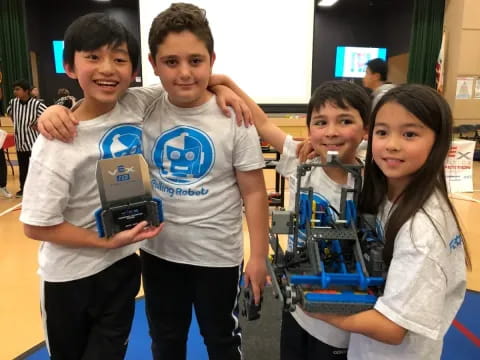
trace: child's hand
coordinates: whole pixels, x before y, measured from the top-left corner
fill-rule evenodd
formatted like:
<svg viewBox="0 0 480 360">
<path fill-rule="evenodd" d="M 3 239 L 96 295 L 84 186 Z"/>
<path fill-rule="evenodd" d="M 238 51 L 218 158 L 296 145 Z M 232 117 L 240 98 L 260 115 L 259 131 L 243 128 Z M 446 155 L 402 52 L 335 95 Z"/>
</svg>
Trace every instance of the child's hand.
<svg viewBox="0 0 480 360">
<path fill-rule="evenodd" d="M 257 306 L 260 302 L 261 295 L 264 287 L 267 282 L 269 282 L 269 277 L 267 276 L 266 259 L 264 258 L 251 258 L 248 262 L 245 271 L 245 287 L 249 287 L 250 282 L 254 296 L 255 303 Z"/>
<path fill-rule="evenodd" d="M 58 105 L 54 105 L 47 108 L 38 119 L 38 129 L 43 136 L 50 140 L 56 139 L 65 142 L 71 142 L 76 134 L 76 126 L 78 122 L 72 112 L 64 106 Z"/>
<path fill-rule="evenodd" d="M 228 87 L 223 85 L 216 85 L 209 88 L 217 95 L 217 104 L 223 112 L 225 116 L 229 117 L 231 116 L 230 109 L 227 107 L 229 106 L 233 108 L 236 115 L 237 123 L 240 127 L 243 123 L 245 127 L 252 125 L 252 114 L 250 110 L 244 101 Z"/>
<path fill-rule="evenodd" d="M 120 232 L 116 234 L 110 238 L 106 240 L 106 247 L 112 249 L 122 247 L 128 245 L 154 237 L 160 233 L 163 228 L 164 224 L 162 222 L 158 227 L 146 226 L 148 225 L 147 221 L 142 221 L 131 229 Z"/>
<path fill-rule="evenodd" d="M 311 159 L 317 156 L 314 150 L 309 138 L 308 138 L 297 145 L 296 153 L 297 157 L 301 163 L 304 163 L 307 159 Z"/>
</svg>

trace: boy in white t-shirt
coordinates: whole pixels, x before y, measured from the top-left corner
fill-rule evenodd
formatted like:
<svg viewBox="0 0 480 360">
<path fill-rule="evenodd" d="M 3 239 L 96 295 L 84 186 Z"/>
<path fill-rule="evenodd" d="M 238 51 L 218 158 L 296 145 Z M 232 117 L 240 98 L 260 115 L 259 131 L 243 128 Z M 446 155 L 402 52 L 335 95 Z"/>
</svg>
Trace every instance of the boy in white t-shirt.
<svg viewBox="0 0 480 360">
<path fill-rule="evenodd" d="M 356 155 L 357 147 L 366 136 L 370 109 L 370 100 L 367 94 L 360 86 L 344 81 L 330 81 L 322 84 L 313 93 L 308 106 L 307 117 L 308 139 L 317 156 L 312 161 L 326 163 L 327 151 L 337 151 L 339 160 L 345 164 L 361 164 Z M 281 342 L 281 360 L 338 359 L 346 359 L 349 333 L 339 329 L 327 323 L 310 317 L 298 307 L 293 313 L 284 313 L 282 321 Z M 298 142 L 275 125 L 268 118 L 252 100 L 227 77 L 215 79 L 232 89 L 245 100 L 251 109 L 257 130 L 262 139 L 271 144 L 282 155 L 276 169 L 282 176 L 288 177 L 290 194 L 289 208 L 294 209 L 297 186 L 296 171 L 299 161 L 296 154 Z M 302 180 L 302 187 L 312 187 L 314 192 L 313 196 L 317 204 L 321 204 L 328 209 L 332 207 L 340 211 L 341 188 L 346 184 L 353 186 L 354 179 L 343 169 L 336 167 L 313 167 Z M 335 217 L 335 212 L 331 210 L 331 216 Z M 299 244 L 303 241 L 299 237 Z"/>
<path fill-rule="evenodd" d="M 78 135 L 70 145 L 59 141 L 48 141 L 41 135 L 33 147 L 29 175 L 26 182 L 20 219 L 24 224 L 25 234 L 32 239 L 41 240 L 39 255 L 39 274 L 41 278 L 41 304 L 47 347 L 52 359 L 123 359 L 127 346 L 135 305 L 135 298 L 140 288 L 140 262 L 137 253 L 140 241 L 157 235 L 163 226 L 148 228 L 146 220 L 129 230 L 123 231 L 109 238 L 100 238 L 95 227 L 95 212 L 101 205 L 95 174 L 97 160 L 142 152 L 140 122 L 147 106 L 163 91 L 160 87 L 145 88 L 141 91 L 132 92 L 127 90 L 137 66 L 139 47 L 135 39 L 120 23 L 104 14 L 95 13 L 80 17 L 71 24 L 65 33 L 64 66 L 68 76 L 78 80 L 84 94 L 84 101 L 73 111 L 80 122 L 77 129 Z"/>
<path fill-rule="evenodd" d="M 242 209 L 244 205 L 250 240 L 250 257 L 245 268 L 246 283 L 251 284 L 257 304 L 266 279 L 266 258 L 268 251 L 268 208 L 263 172 L 264 162 L 255 128 L 237 127 L 234 116 L 226 122 L 214 97 L 207 89 L 215 56 L 212 36 L 204 11 L 193 5 L 180 3 L 172 5 L 154 19 L 149 33 L 150 61 L 166 92 L 153 104 L 144 124 L 144 136 L 145 156 L 149 165 L 155 196 L 163 200 L 165 219 L 165 230 L 156 238 L 144 243 L 141 253 L 143 281 L 154 359 L 185 359 L 187 337 L 191 319 L 193 305 L 210 359 L 241 359 L 241 336 L 238 324 L 238 305 L 239 285 L 243 262 Z"/>
</svg>

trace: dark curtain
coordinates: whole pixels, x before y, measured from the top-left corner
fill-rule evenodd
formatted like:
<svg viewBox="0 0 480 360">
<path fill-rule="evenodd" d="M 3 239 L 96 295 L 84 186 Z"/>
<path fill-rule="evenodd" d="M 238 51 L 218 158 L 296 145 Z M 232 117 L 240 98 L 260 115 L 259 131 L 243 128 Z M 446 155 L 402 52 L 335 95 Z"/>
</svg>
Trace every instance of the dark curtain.
<svg viewBox="0 0 480 360">
<path fill-rule="evenodd" d="M 23 79 L 28 80 L 31 84 L 31 73 L 29 57 L 29 53 L 27 47 L 24 6 L 24 0 L 0 0 L 0 69 L 3 75 L 3 80 L 2 84 L 3 92 L 3 103 L 5 108 L 9 101 L 13 96 L 13 84 L 16 80 Z M 5 109 L 1 109 L 2 114 Z"/>
<path fill-rule="evenodd" d="M 413 83 L 424 84 L 435 88 L 435 67 L 439 53 L 442 37 L 444 17 L 445 0 L 415 0 L 414 4 L 412 30 L 410 45 L 408 74 L 407 77 L 407 83 Z"/>
</svg>

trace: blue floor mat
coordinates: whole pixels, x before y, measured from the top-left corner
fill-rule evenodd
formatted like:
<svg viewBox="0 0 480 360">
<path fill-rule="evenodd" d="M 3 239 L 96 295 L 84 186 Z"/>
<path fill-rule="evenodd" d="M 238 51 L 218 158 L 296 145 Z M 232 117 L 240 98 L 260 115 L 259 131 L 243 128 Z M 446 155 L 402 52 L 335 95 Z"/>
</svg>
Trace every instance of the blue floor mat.
<svg viewBox="0 0 480 360">
<path fill-rule="evenodd" d="M 150 348 L 150 338 L 148 334 L 148 327 L 145 312 L 145 303 L 143 299 L 137 300 L 134 322 L 132 328 L 132 332 L 126 356 L 126 360 L 148 360 L 152 359 Z M 452 325 L 447 333 L 445 337 L 443 353 L 441 360 L 476 360 L 480 359 L 480 347 L 470 340 L 460 331 L 456 327 Z M 463 304 L 457 315 L 456 320 L 469 330 L 478 340 L 480 337 L 480 321 L 477 313 L 480 308 L 480 293 L 468 291 Z M 204 360 L 208 360 L 206 349 L 200 334 L 194 311 L 193 312 L 193 319 L 189 334 L 187 346 L 187 359 Z M 28 355 L 17 358 L 17 360 L 23 359 L 30 360 L 48 360 L 48 354 L 44 345 L 41 348 Z"/>
</svg>

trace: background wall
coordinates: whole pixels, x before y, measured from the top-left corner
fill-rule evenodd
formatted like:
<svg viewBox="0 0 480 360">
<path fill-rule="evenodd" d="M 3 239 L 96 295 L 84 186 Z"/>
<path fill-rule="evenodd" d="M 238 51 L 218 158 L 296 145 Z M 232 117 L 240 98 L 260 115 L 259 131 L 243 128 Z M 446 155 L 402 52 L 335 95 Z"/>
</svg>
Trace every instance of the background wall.
<svg viewBox="0 0 480 360">
<path fill-rule="evenodd" d="M 453 116 L 456 124 L 480 124 L 480 99 L 456 99 L 456 83 L 457 77 L 475 77 L 480 78 L 480 48 L 479 44 L 480 34 L 480 2 L 477 0 L 447 0 L 445 14 L 444 29 L 447 34 L 447 49 L 445 61 L 445 90 L 444 94 L 453 111 Z"/>
<path fill-rule="evenodd" d="M 52 40 L 62 40 L 65 30 L 74 19 L 89 12 L 106 12 L 123 23 L 133 34 L 140 41 L 139 29 L 138 0 L 114 0 L 110 3 L 103 3 L 87 0 L 77 1 L 55 0 L 25 0 L 26 5 L 27 29 L 27 34 L 30 51 L 35 53 L 38 66 L 38 85 L 41 97 L 49 104 L 53 103 L 58 88 L 68 88 L 73 95 L 78 98 L 82 97 L 81 90 L 76 81 L 71 79 L 65 74 L 56 74 L 54 67 Z"/>
<path fill-rule="evenodd" d="M 341 0 L 333 8 L 315 8 L 314 25 L 312 83 L 312 91 L 323 81 L 334 79 L 335 52 L 337 45 L 381 47 L 386 47 L 391 69 L 389 80 L 398 83 L 405 82 L 408 65 L 408 55 L 413 5 L 413 0 Z M 39 86 L 42 97 L 51 104 L 59 87 L 67 87 L 78 98 L 81 94 L 78 84 L 63 74 L 55 74 L 51 41 L 62 39 L 66 27 L 78 16 L 93 11 L 105 11 L 118 18 L 139 38 L 139 21 L 138 0 L 113 0 L 107 4 L 86 0 L 72 2 L 64 0 L 26 0 L 27 30 L 30 48 L 37 56 Z M 306 112 L 306 105 L 294 106 L 292 105 L 263 107 L 268 112 Z M 272 54 L 272 61 L 277 56 L 289 55 L 288 48 L 281 54 Z M 302 19 L 292 19 L 292 23 L 284 26 L 295 26 L 295 22 Z M 295 61 L 295 55 L 291 53 L 292 61 Z M 274 16 L 274 11 L 270 14 L 265 16 Z M 309 0 L 316 4 L 318 0 Z M 360 78 L 356 82 L 361 83 Z"/>
</svg>

